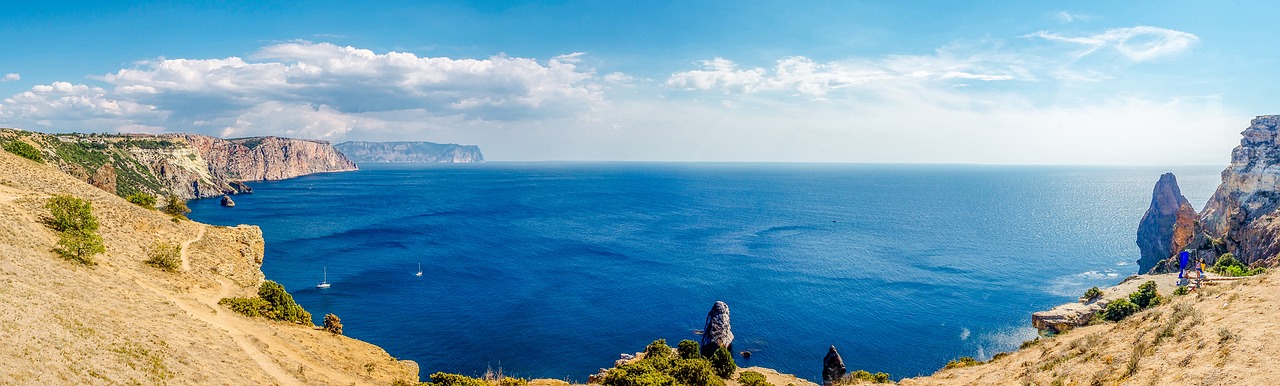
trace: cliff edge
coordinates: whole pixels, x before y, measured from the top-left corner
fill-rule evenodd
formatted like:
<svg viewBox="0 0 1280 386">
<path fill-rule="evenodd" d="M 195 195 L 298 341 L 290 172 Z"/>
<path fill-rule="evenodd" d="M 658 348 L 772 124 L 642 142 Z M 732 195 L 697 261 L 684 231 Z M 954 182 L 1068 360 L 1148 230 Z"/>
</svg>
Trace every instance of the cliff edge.
<svg viewBox="0 0 1280 386">
<path fill-rule="evenodd" d="M 252 296 L 263 279 L 261 270 L 264 243 L 260 230 L 253 226 L 223 227 L 174 220 L 159 212 L 134 205 L 113 194 L 63 173 L 56 165 L 39 163 L 0 151 L 0 315 L 0 384 L 268 384 L 291 385 L 353 384 L 387 385 L 397 381 L 417 381 L 417 364 L 397 360 L 373 345 L 310 327 L 241 316 L 216 303 L 224 297 Z M 58 236 L 41 221 L 50 213 L 43 204 L 55 194 L 69 194 L 91 202 L 107 252 L 94 257 L 98 264 L 91 267 L 65 260 L 52 251 Z M 149 246 L 159 242 L 181 245 L 181 267 L 177 272 L 167 272 L 144 264 Z"/>
<path fill-rule="evenodd" d="M 1280 146 L 1277 142 L 1280 115 L 1257 116 L 1243 133 L 1240 145 L 1233 149 L 1231 163 L 1222 173 L 1222 182 L 1208 202 L 1200 216 L 1200 224 L 1209 241 L 1225 244 L 1225 248 L 1245 264 L 1262 265 L 1273 265 L 1280 250 L 1280 156 Z"/>
</svg>

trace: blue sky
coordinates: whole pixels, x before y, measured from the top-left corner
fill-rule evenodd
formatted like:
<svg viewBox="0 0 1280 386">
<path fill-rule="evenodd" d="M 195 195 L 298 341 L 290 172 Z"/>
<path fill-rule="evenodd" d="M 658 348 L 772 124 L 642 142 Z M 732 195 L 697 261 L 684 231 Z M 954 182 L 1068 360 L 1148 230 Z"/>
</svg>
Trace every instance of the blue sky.
<svg viewBox="0 0 1280 386">
<path fill-rule="evenodd" d="M 1029 164 L 1223 164 L 1251 116 L 1273 113 L 1280 41 L 1267 20 L 1280 6 L 1271 4 L 1180 2 L 852 2 L 614 2 L 592 1 L 500 2 L 310 2 L 272 4 L 57 2 L 0 5 L 0 125 L 53 132 L 194 132 L 218 136 L 278 135 L 332 140 L 422 140 L 479 144 L 493 160 L 615 160 L 998 163 Z"/>
</svg>

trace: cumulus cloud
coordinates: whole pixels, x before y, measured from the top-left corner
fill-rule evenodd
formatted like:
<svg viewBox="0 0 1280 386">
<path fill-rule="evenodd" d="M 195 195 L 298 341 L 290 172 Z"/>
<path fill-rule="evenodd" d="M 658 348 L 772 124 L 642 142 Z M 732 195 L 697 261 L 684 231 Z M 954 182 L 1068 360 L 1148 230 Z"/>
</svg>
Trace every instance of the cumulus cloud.
<svg viewBox="0 0 1280 386">
<path fill-rule="evenodd" d="M 183 127 L 192 126 L 207 133 L 293 133 L 320 138 L 334 138 L 377 122 L 366 116 L 392 112 L 409 112 L 416 119 L 457 115 L 466 120 L 513 121 L 577 115 L 590 110 L 604 102 L 602 85 L 592 70 L 578 67 L 583 53 L 565 54 L 542 62 L 529 58 L 514 58 L 501 55 L 483 59 L 460 59 L 422 56 L 404 52 L 376 53 L 370 50 L 324 43 L 290 42 L 264 47 L 246 58 L 164 59 L 149 60 L 92 79 L 103 82 L 107 87 L 62 84 L 44 85 L 9 99 L 0 109 L 0 116 L 18 119 L 42 116 L 76 117 L 87 109 L 81 106 L 93 104 L 98 112 L 118 111 L 118 116 L 148 125 Z M 54 87 L 63 90 L 59 95 L 48 94 Z M 287 120 L 278 119 L 282 114 L 292 117 Z"/>
<path fill-rule="evenodd" d="M 16 73 L 8 73 L 1 77 L 0 78 L 0 82 L 5 82 L 22 80 L 20 74 Z"/>
<path fill-rule="evenodd" d="M 1082 36 L 1071 36 L 1043 31 L 1039 31 L 1026 36 L 1073 44 L 1082 47 L 1075 56 L 1082 57 L 1110 48 L 1114 50 L 1130 60 L 1137 62 L 1149 61 L 1182 53 L 1194 45 L 1199 39 L 1196 35 L 1185 32 L 1150 26 L 1131 27 L 1110 29 L 1098 34 Z"/>
<path fill-rule="evenodd" d="M 55 82 L 48 85 L 37 85 L 26 91 L 5 99 L 0 104 L 0 118 L 24 121 L 47 122 L 102 121 L 128 124 L 134 119 L 150 120 L 163 118 L 166 114 L 155 107 L 130 100 L 114 98 L 108 95 L 108 91 L 103 88 L 65 82 Z"/>
</svg>

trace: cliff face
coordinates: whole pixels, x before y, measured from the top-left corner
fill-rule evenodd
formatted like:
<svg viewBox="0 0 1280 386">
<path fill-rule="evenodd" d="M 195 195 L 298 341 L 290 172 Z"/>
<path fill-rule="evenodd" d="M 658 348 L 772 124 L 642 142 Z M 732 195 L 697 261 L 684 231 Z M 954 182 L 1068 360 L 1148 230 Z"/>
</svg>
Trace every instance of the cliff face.
<svg viewBox="0 0 1280 386">
<path fill-rule="evenodd" d="M 1197 215 L 1195 209 L 1181 193 L 1175 177 L 1172 173 L 1165 173 L 1159 179 L 1154 188 L 1151 203 L 1138 228 L 1137 235 L 1137 243 L 1141 252 L 1141 257 L 1138 261 L 1140 273 L 1148 272 L 1160 262 L 1186 247 L 1192 241 Z"/>
<path fill-rule="evenodd" d="M 28 142 L 41 150 L 46 159 L 63 171 L 107 191 L 123 196 L 138 192 L 156 195 L 172 194 L 184 199 L 211 197 L 248 192 L 242 181 L 277 180 L 315 173 L 356 170 L 355 164 L 333 148 L 328 142 L 274 137 L 241 138 L 228 140 L 199 135 L 181 134 L 147 135 L 131 134 L 127 135 L 69 134 L 53 135 L 0 128 L 0 141 L 19 140 Z"/>
<path fill-rule="evenodd" d="M 1247 264 L 1274 262 L 1280 250 L 1280 215 L 1277 211 L 1280 206 L 1280 148 L 1276 141 L 1280 124 L 1280 116 L 1271 115 L 1254 118 L 1249 128 L 1242 132 L 1241 144 L 1233 150 L 1231 164 L 1222 173 L 1222 182 L 1206 205 L 1200 217 L 1200 223 L 1206 236 L 1225 245 L 1226 249 Z"/>
<path fill-rule="evenodd" d="M 142 208 L 65 173 L 54 163 L 39 164 L 0 150 L 0 295 L 0 343 L 0 384 L 161 384 L 300 385 L 343 384 L 378 385 L 417 381 L 418 365 L 395 359 L 376 346 L 311 327 L 244 317 L 217 303 L 221 298 L 253 295 L 264 278 L 260 270 L 264 255 L 262 232 L 255 226 L 220 227 L 172 219 L 158 211 Z M 42 205 L 54 194 L 68 194 L 90 201 L 107 251 L 94 257 L 99 265 L 87 267 L 65 260 L 51 251 L 59 237 L 39 220 L 50 212 Z M 144 264 L 150 248 L 158 242 L 180 246 L 181 268 L 172 274 Z M 324 309 L 311 309 L 318 318 Z"/>
<path fill-rule="evenodd" d="M 337 144 L 335 148 L 358 163 L 474 163 L 485 162 L 478 146 L 470 145 L 444 144 L 418 141 L 412 142 L 376 142 L 350 141 Z"/>
</svg>

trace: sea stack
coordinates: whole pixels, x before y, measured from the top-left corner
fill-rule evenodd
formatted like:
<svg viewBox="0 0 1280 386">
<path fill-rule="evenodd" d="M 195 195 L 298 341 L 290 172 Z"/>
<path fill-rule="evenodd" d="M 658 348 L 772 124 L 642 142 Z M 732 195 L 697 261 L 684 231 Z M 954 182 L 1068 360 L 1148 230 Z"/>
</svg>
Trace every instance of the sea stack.
<svg viewBox="0 0 1280 386">
<path fill-rule="evenodd" d="M 221 206 L 226 207 L 234 207 L 235 205 L 234 201 L 227 195 L 223 195 L 221 198 L 220 202 Z"/>
<path fill-rule="evenodd" d="M 732 352 L 732 344 L 734 337 L 730 325 L 730 313 L 727 304 L 721 301 L 716 301 L 707 316 L 703 334 L 701 341 L 701 351 L 704 356 L 709 357 L 722 346 Z"/>
<path fill-rule="evenodd" d="M 823 360 L 823 368 L 822 377 L 824 386 L 830 386 L 843 378 L 847 370 L 841 357 L 834 346 L 832 345 Z"/>
<path fill-rule="evenodd" d="M 1142 256 L 1138 259 L 1139 273 L 1147 273 L 1160 262 L 1170 257 L 1190 244 L 1194 235 L 1197 218 L 1196 210 L 1181 193 L 1175 176 L 1171 173 L 1162 174 L 1154 187 L 1150 205 L 1139 225 L 1137 232 L 1137 242 Z"/>
</svg>

